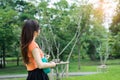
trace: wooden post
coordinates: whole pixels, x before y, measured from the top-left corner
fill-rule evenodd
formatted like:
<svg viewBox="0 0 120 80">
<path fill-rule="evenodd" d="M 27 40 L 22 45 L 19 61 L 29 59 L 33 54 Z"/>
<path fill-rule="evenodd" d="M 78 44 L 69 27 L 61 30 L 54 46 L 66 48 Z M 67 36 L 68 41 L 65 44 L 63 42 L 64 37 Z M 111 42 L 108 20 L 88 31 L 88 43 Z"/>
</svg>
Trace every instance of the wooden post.
<svg viewBox="0 0 120 80">
<path fill-rule="evenodd" d="M 54 70 L 55 69 L 51 68 L 51 71 L 49 75 L 50 79 L 50 80 L 54 80 Z"/>
<path fill-rule="evenodd" d="M 66 77 L 68 77 L 69 67 L 69 61 L 66 65 Z"/>
</svg>

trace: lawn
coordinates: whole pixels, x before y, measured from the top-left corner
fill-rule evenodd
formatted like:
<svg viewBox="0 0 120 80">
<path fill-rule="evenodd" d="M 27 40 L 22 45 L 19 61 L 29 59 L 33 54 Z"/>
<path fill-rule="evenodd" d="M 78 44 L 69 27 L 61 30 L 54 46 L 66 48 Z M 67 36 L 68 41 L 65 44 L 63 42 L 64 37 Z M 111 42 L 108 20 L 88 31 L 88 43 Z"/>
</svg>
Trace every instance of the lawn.
<svg viewBox="0 0 120 80">
<path fill-rule="evenodd" d="M 109 66 L 109 68 L 107 72 L 95 74 L 94 75 L 80 76 L 71 77 L 63 79 L 64 80 L 119 80 L 120 78 L 120 65 L 115 65 L 113 66 Z"/>
<path fill-rule="evenodd" d="M 120 65 L 112 65 L 110 66 L 109 67 L 109 68 L 107 72 L 90 75 L 84 76 L 74 76 L 62 79 L 63 80 L 119 80 L 120 78 Z M 8 80 L 25 80 L 25 78 L 16 78 L 14 79 L 5 79 Z"/>
<path fill-rule="evenodd" d="M 0 75 L 4 75 L 17 74 L 26 74 L 27 72 L 25 67 L 21 65 L 19 66 L 11 66 L 1 69 L 0 70 Z"/>
<path fill-rule="evenodd" d="M 80 76 L 74 76 L 62 79 L 63 80 L 119 80 L 120 78 L 120 61 L 119 59 L 117 60 L 109 60 L 107 61 L 108 71 L 103 73 L 93 74 L 94 75 Z M 94 72 L 96 71 L 96 67 L 101 63 L 95 61 L 91 61 L 87 60 L 88 61 L 82 61 L 81 64 L 81 68 L 79 71 L 77 65 L 79 64 L 76 62 L 71 62 L 70 65 L 70 72 L 77 72 L 75 71 L 80 72 L 92 72 L 90 71 Z M 21 66 L 17 66 L 19 67 L 9 67 L 4 69 L 0 69 L 0 75 L 9 74 L 19 74 L 26 73 L 26 71 L 25 67 Z M 25 78 L 15 78 L 13 79 L 5 79 L 8 80 L 25 80 Z"/>
</svg>

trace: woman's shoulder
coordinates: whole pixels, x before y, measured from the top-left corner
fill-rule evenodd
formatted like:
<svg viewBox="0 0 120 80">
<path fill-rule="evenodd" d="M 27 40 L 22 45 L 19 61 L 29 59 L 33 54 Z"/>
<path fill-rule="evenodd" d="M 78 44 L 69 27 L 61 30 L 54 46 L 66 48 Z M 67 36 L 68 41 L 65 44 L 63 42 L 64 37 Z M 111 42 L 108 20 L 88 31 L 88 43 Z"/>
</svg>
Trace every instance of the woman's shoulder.
<svg viewBox="0 0 120 80">
<path fill-rule="evenodd" d="M 38 45 L 35 41 L 30 41 L 32 42 L 28 45 L 30 46 L 34 46 L 32 45 L 38 46 Z"/>
<path fill-rule="evenodd" d="M 34 48 L 38 48 L 39 47 L 37 43 L 34 41 L 32 41 L 29 45 L 29 50 L 33 50 Z"/>
</svg>

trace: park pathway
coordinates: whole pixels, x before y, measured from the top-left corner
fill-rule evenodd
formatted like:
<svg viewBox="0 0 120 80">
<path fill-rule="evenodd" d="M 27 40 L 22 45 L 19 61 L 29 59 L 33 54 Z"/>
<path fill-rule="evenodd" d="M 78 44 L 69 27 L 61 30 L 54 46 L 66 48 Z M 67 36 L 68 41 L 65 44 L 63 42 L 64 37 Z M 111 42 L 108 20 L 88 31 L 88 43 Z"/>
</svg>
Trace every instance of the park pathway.
<svg viewBox="0 0 120 80">
<path fill-rule="evenodd" d="M 0 80 L 4 80 L 12 78 L 23 78 L 27 76 L 27 74 L 13 74 L 15 75 L 11 74 L 13 75 L 0 75 Z M 68 75 L 71 76 L 82 76 L 94 74 L 97 74 L 99 72 L 69 72 Z"/>
</svg>

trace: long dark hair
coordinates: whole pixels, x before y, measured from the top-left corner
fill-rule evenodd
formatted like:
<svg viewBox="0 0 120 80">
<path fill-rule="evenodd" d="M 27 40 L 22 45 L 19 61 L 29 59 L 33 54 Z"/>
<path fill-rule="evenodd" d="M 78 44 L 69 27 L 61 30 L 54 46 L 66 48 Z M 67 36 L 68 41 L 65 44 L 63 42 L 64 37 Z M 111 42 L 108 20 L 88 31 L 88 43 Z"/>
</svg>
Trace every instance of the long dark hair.
<svg viewBox="0 0 120 80">
<path fill-rule="evenodd" d="M 28 47 L 31 42 L 33 39 L 34 35 L 34 31 L 37 31 L 37 33 L 39 29 L 39 25 L 37 21 L 33 20 L 29 20 L 25 21 L 25 22 L 22 29 L 21 40 L 21 51 L 24 63 L 28 64 L 29 63 L 28 52 Z"/>
</svg>

